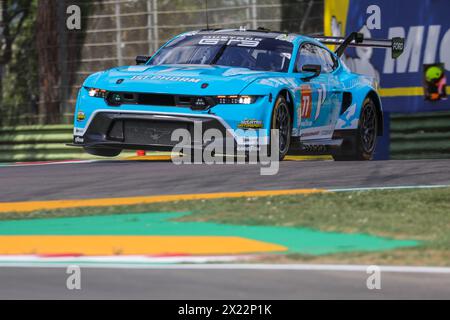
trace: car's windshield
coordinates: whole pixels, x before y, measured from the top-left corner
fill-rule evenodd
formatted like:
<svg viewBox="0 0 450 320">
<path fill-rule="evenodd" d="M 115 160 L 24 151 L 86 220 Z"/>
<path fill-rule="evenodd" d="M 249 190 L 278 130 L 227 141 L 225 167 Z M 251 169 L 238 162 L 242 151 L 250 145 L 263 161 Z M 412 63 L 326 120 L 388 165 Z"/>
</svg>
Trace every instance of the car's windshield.
<svg viewBox="0 0 450 320">
<path fill-rule="evenodd" d="M 193 36 L 183 36 L 174 40 L 160 50 L 149 62 L 150 65 L 179 64 L 195 65 L 199 64 L 206 65 L 215 65 L 247 68 L 252 70 L 282 72 L 287 72 L 292 54 L 293 46 L 290 42 L 269 38 L 221 35 L 197 35 Z"/>
</svg>

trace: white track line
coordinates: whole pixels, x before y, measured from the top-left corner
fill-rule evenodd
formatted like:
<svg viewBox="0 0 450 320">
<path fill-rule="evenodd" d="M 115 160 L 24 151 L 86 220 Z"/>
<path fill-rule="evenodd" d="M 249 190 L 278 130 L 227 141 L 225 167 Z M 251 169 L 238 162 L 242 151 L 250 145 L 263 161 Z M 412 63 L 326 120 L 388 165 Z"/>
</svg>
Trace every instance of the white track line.
<svg viewBox="0 0 450 320">
<path fill-rule="evenodd" d="M 0 258 L 0 267 L 29 267 L 52 268 L 63 268 L 69 265 L 77 265 L 88 268 L 121 269 L 145 269 L 168 270 L 240 270 L 283 271 L 326 271 L 349 272 L 367 272 L 369 265 L 351 265 L 329 264 L 254 264 L 248 263 L 242 264 L 218 263 L 216 262 L 230 262 L 239 258 L 246 258 L 244 257 L 225 256 L 207 257 L 169 257 L 165 258 L 155 257 L 106 257 L 52 258 L 39 258 L 27 256 L 14 256 L 8 257 L 4 256 Z M 450 274 L 450 267 L 403 266 L 378 266 L 381 272 L 392 273 Z M 204 263 L 214 261 L 215 263 Z"/>
<path fill-rule="evenodd" d="M 343 192 L 362 191 L 383 190 L 392 190 L 413 189 L 421 189 L 442 188 L 446 188 L 450 187 L 450 185 L 418 185 L 416 186 L 397 186 L 375 187 L 366 187 L 344 188 L 330 189 L 324 188 L 328 191 L 331 192 Z"/>
<path fill-rule="evenodd" d="M 196 263 L 209 263 L 207 262 L 217 263 L 232 262 L 238 260 L 248 259 L 250 256 L 247 255 L 237 256 L 230 255 L 226 256 L 145 256 L 87 256 L 47 257 L 32 255 L 5 255 L 0 257 L 0 267 L 15 266 L 30 266 L 41 265 L 46 266 L 54 264 L 56 266 L 61 266 L 73 264 L 86 265 L 96 265 L 100 266 L 105 265 L 146 265 L 153 264 Z"/>
<path fill-rule="evenodd" d="M 57 165 L 74 164 L 81 164 L 97 162 L 105 160 L 74 160 L 72 161 L 66 161 L 44 162 L 40 162 L 32 163 L 34 162 L 17 163 L 9 164 L 0 166 L 2 168 L 26 167 L 43 166 Z"/>
</svg>

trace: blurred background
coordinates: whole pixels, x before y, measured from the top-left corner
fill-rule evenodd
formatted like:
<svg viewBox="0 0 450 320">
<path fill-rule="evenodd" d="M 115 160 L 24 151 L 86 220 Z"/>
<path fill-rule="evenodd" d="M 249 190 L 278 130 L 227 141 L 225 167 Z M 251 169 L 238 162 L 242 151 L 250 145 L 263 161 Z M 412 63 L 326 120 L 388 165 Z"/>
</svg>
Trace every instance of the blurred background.
<svg viewBox="0 0 450 320">
<path fill-rule="evenodd" d="M 137 54 L 150 55 L 169 39 L 180 33 L 206 27 L 205 0 L 110 0 L 96 1 L 80 0 L 76 1 L 62 0 L 2 0 L 3 47 L 1 51 L 0 65 L 2 77 L 1 94 L 1 122 L 7 125 L 49 123 L 71 123 L 77 90 L 88 75 L 95 72 L 116 66 L 134 64 Z M 210 27 L 221 28 L 231 28 L 242 26 L 256 29 L 259 25 L 275 30 L 292 30 L 303 33 L 323 32 L 323 0 L 208 0 L 208 18 Z M 66 30 L 67 8 L 74 3 L 80 7 L 82 15 L 81 30 Z"/>
<path fill-rule="evenodd" d="M 380 4 L 383 14 L 381 30 L 372 32 L 373 37 L 387 38 L 393 28 L 403 28 L 407 44 L 404 57 L 392 72 L 386 72 L 385 50 L 364 56 L 368 52 L 349 51 L 345 59 L 351 69 L 371 71 L 372 63 L 381 81 L 381 93 L 385 104 L 387 133 L 381 140 L 376 155 L 376 159 L 450 158 L 450 106 L 444 95 L 432 100 L 426 82 L 430 78 L 425 69 L 427 64 L 441 68 L 440 82 L 448 71 L 444 59 L 438 54 L 450 49 L 450 32 L 447 38 L 448 20 L 440 16 L 450 8 L 447 0 L 424 1 L 306 0 L 98 0 L 1 0 L 0 17 L 0 161 L 12 161 L 78 158 L 84 156 L 77 150 L 63 147 L 65 142 L 70 142 L 74 106 L 77 92 L 86 77 L 91 73 L 120 65 L 133 65 L 136 55 L 150 55 L 169 39 L 182 32 L 205 28 L 207 9 L 209 26 L 213 28 L 234 28 L 242 26 L 253 29 L 258 27 L 304 34 L 346 35 L 351 31 L 371 32 L 363 28 L 367 17 L 366 8 L 372 4 Z M 68 8 L 76 4 L 81 10 L 81 29 L 67 29 Z M 435 59 L 417 57 L 416 46 L 420 39 L 419 55 L 430 57 L 426 47 L 435 46 Z M 436 32 L 436 25 L 440 26 L 435 42 L 433 36 Z M 413 26 L 423 25 L 422 33 Z M 414 70 L 416 59 L 420 68 Z M 420 12 L 428 12 L 427 16 L 420 16 Z"/>
</svg>

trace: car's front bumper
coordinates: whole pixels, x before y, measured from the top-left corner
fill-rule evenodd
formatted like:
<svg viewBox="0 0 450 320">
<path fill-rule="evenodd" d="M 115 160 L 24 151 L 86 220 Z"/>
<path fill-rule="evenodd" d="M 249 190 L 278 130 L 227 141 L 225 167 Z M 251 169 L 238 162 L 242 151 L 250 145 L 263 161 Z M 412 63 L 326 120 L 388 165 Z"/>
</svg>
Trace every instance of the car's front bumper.
<svg viewBox="0 0 450 320">
<path fill-rule="evenodd" d="M 218 129 L 222 134 L 223 139 L 231 140 L 238 146 L 255 145 L 254 140 L 258 140 L 257 144 L 267 144 L 271 117 L 271 110 L 269 98 L 265 96 L 260 97 L 257 102 L 247 105 L 217 105 L 206 110 L 199 111 L 184 107 L 170 107 L 143 105 L 132 105 L 110 106 L 105 103 L 104 99 L 89 97 L 86 90 L 82 88 L 78 96 L 74 125 L 74 136 L 73 145 L 84 147 L 106 147 L 124 149 L 171 150 L 177 142 L 171 139 L 172 133 L 177 129 L 184 129 L 191 133 L 193 142 L 198 136 L 193 135 L 194 124 L 201 125 L 201 134 L 210 129 Z M 258 130 L 250 130 L 240 127 L 244 124 L 255 124 L 259 124 Z M 80 112 L 83 116 L 81 120 L 76 117 Z"/>
<path fill-rule="evenodd" d="M 260 132 L 253 131 L 250 135 L 251 130 L 241 130 L 240 134 L 231 128 L 219 117 L 212 115 L 184 115 L 129 111 L 114 112 L 110 111 L 98 111 L 92 117 L 85 129 L 74 129 L 74 135 L 73 146 L 92 148 L 136 149 L 162 151 L 171 151 L 176 145 L 185 147 L 189 146 L 203 148 L 212 141 L 206 134 L 210 129 L 216 129 L 214 138 L 217 142 L 221 141 L 223 146 L 244 147 L 249 147 L 268 143 L 267 139 L 261 138 Z"/>
</svg>

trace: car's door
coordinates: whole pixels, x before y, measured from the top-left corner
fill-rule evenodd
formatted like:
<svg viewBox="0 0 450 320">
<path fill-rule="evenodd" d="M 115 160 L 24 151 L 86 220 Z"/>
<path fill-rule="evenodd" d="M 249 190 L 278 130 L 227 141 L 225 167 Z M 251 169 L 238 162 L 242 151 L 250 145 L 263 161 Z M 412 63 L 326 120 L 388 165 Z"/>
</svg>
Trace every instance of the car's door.
<svg viewBox="0 0 450 320">
<path fill-rule="evenodd" d="M 327 83 L 326 90 L 321 98 L 324 100 L 323 107 L 320 114 L 319 125 L 321 126 L 328 127 L 328 129 L 323 129 L 323 138 L 331 138 L 340 114 L 343 96 L 343 86 L 337 74 L 339 65 L 337 58 L 331 52 L 324 48 L 320 47 L 318 50 L 322 59 L 322 71 L 327 77 Z"/>
<path fill-rule="evenodd" d="M 311 43 L 303 43 L 299 49 L 295 64 L 296 77 L 299 84 L 297 89 L 300 96 L 300 103 L 297 107 L 297 116 L 300 120 L 298 130 L 300 130 L 301 140 L 305 140 L 328 139 L 332 137 L 339 110 L 336 105 L 337 104 L 336 95 L 339 95 L 339 88 L 336 87 L 334 72 L 337 63 L 329 52 L 323 48 Z M 305 80 L 306 74 L 301 71 L 304 65 L 320 65 L 322 69 L 320 75 L 309 80 Z"/>
</svg>

